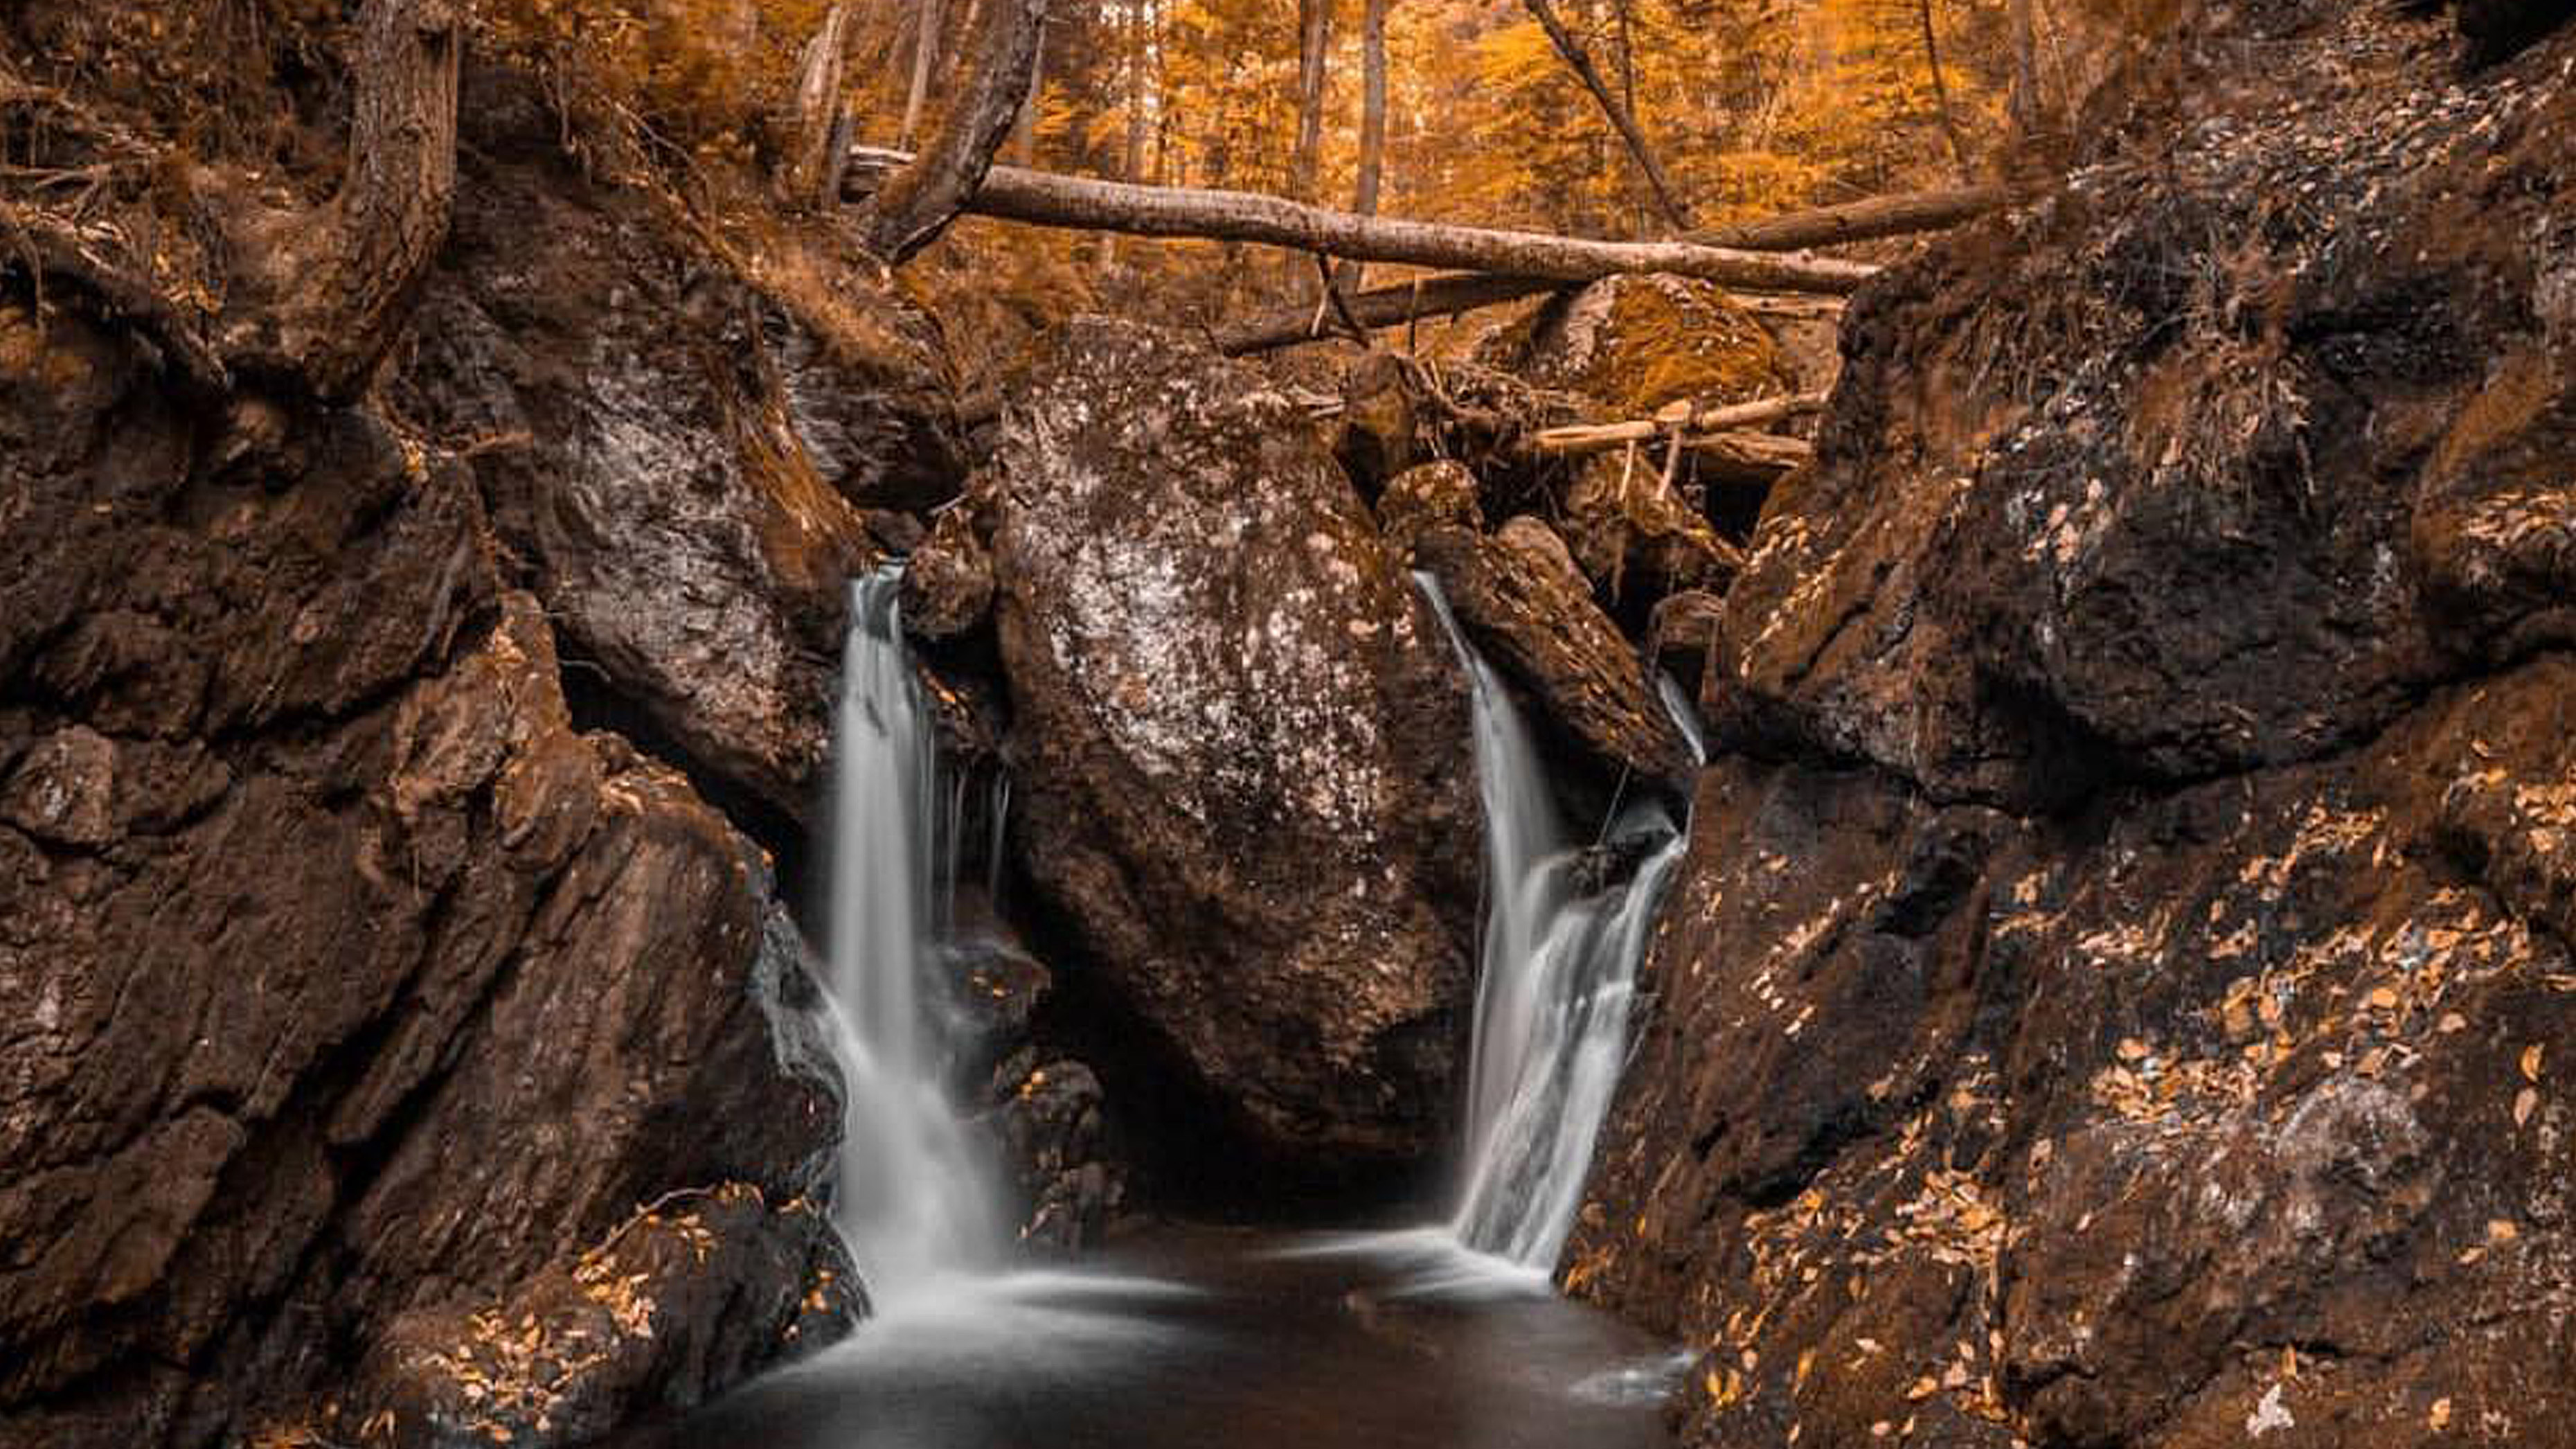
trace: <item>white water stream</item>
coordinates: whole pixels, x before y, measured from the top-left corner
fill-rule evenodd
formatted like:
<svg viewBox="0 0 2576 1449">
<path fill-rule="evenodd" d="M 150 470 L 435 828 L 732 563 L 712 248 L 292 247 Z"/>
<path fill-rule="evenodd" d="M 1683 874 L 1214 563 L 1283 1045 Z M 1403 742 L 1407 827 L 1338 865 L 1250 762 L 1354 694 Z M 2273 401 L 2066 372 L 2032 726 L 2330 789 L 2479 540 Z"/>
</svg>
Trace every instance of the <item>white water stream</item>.
<svg viewBox="0 0 2576 1449">
<path fill-rule="evenodd" d="M 1437 584 L 1424 575 L 1419 582 L 1472 681 L 1476 767 L 1486 835 L 1487 889 L 1473 1036 L 1464 1188 L 1449 1229 L 1462 1246 L 1543 1275 L 1552 1269 L 1572 1225 L 1597 1138 L 1625 1062 L 1635 977 L 1658 901 L 1687 841 L 1661 804 L 1643 798 L 1618 812 L 1604 840 L 1650 839 L 1649 852 L 1625 885 L 1586 892 L 1582 850 L 1557 808 L 1528 725 L 1501 680 L 1462 635 Z M 1687 710 L 1674 708 L 1676 721 L 1698 751 L 1699 738 Z"/>
<path fill-rule="evenodd" d="M 898 569 L 889 566 L 855 582 L 836 719 L 828 943 L 829 983 L 847 1083 L 837 1220 L 880 1310 L 918 1296 L 932 1283 L 997 1267 L 1006 1233 L 989 1151 L 942 1085 L 956 1037 L 938 966 L 963 822 L 962 792 L 941 782 L 933 719 L 901 637 L 897 603 Z"/>
</svg>

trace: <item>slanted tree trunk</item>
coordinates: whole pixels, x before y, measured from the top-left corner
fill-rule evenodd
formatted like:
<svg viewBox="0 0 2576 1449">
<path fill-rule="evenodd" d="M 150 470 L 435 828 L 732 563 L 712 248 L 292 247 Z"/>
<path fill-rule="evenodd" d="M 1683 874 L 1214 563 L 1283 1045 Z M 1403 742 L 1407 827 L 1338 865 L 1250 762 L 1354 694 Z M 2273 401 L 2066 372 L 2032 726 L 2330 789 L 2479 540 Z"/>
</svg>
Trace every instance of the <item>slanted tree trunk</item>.
<svg viewBox="0 0 2576 1449">
<path fill-rule="evenodd" d="M 972 71 L 926 147 L 889 177 L 881 168 L 865 178 L 873 193 L 858 220 L 858 238 L 887 265 L 900 264 L 936 238 L 984 183 L 995 153 L 1010 131 L 1034 76 L 1046 0 L 985 0 L 971 41 Z"/>
<path fill-rule="evenodd" d="M 1623 272 L 1667 272 L 1737 286 L 1781 291 L 1847 293 L 1878 272 L 1876 267 L 1836 259 L 1795 257 L 1679 242 L 1617 242 L 1359 216 L 1254 193 L 1149 187 L 995 166 L 960 204 L 981 215 L 1077 229 L 1257 242 L 1305 253 L 1583 282 Z M 863 192 L 894 172 L 889 190 L 922 169 L 923 162 L 884 151 L 853 152 L 850 186 Z"/>
<path fill-rule="evenodd" d="M 289 374 L 322 399 L 345 402 L 364 392 L 377 365 L 394 341 L 449 225 L 456 175 L 456 114 L 462 31 L 455 0 L 367 0 L 360 15 L 350 159 L 340 192 L 274 251 L 263 307 L 227 326 L 225 349 L 253 371 Z"/>
<path fill-rule="evenodd" d="M 800 70 L 796 100 L 797 152 L 789 171 L 789 190 L 799 202 L 824 205 L 837 199 L 849 147 L 846 75 L 847 42 L 853 7 L 845 0 L 834 5 L 807 46 Z"/>
<path fill-rule="evenodd" d="M 912 149 L 915 144 L 944 23 L 943 0 L 918 0 L 915 10 L 915 43 L 910 81 L 897 144 L 904 149 Z"/>
<path fill-rule="evenodd" d="M 1580 79 L 1615 129 L 1652 189 L 1660 209 L 1677 230 L 1692 228 L 1692 219 L 1647 144 L 1627 106 L 1611 91 L 1577 37 L 1565 26 L 1547 0 L 1523 0 L 1527 8 L 1539 22 L 1558 52 Z"/>
</svg>

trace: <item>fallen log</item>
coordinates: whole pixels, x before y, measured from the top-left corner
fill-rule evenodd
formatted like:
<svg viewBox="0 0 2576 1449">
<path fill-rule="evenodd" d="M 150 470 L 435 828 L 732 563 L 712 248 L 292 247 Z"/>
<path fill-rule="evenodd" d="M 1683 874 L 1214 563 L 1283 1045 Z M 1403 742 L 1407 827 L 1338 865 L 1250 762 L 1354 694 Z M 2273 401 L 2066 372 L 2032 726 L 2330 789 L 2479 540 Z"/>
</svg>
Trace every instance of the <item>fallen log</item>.
<svg viewBox="0 0 2576 1449">
<path fill-rule="evenodd" d="M 1496 305 L 1564 287 L 1561 280 L 1471 273 L 1447 273 L 1363 291 L 1347 297 L 1349 314 L 1361 327 L 1373 330 L 1402 324 L 1418 318 L 1448 315 Z M 1217 331 L 1213 339 L 1218 351 L 1230 356 L 1251 354 L 1332 335 L 1332 329 L 1319 326 L 1315 307 L 1282 309 Z"/>
<path fill-rule="evenodd" d="M 964 206 L 976 214 L 1037 224 L 1145 235 L 1253 242 L 1360 261 L 1399 263 L 1581 283 L 1624 272 L 1665 272 L 1743 287 L 1794 292 L 1849 293 L 1878 271 L 1873 266 L 1836 259 L 1790 256 L 1682 242 L 1607 242 L 1545 234 L 1434 224 L 1336 211 L 1256 193 L 1143 186 L 996 165 Z M 911 162 L 904 154 L 862 147 L 853 150 L 844 196 L 866 196 Z"/>
<path fill-rule="evenodd" d="M 1650 418 L 1552 428 L 1539 432 L 1531 444 L 1538 452 L 1577 456 L 1613 450 L 1632 442 L 1645 442 L 1679 429 L 1686 434 L 1714 434 L 1729 433 L 1783 420 L 1822 408 L 1822 394 L 1802 394 L 1705 409 L 1689 399 L 1669 404 Z"/>
<path fill-rule="evenodd" d="M 2032 191 L 1998 183 L 1888 195 L 1706 228 L 1684 234 L 1681 240 L 1758 251 L 1789 250 L 1846 243 L 1947 228 L 2007 205 Z"/>
<path fill-rule="evenodd" d="M 1758 252 L 1794 250 L 1944 229 L 2009 204 L 2018 193 L 2011 187 L 1991 185 L 1890 195 L 1697 230 L 1683 235 L 1683 242 Z M 1359 325 L 1375 330 L 1424 318 L 1452 315 L 1560 289 L 1568 284 L 1553 277 L 1450 273 L 1368 290 L 1348 299 Z M 1227 355 L 1243 355 L 1314 340 L 1323 335 L 1313 307 L 1280 310 L 1218 332 L 1215 343 Z M 1738 300 L 1757 313 L 1783 312 L 1804 318 L 1821 315 L 1840 305 L 1837 298 L 1811 296 L 1779 298 L 1740 296 Z"/>
</svg>

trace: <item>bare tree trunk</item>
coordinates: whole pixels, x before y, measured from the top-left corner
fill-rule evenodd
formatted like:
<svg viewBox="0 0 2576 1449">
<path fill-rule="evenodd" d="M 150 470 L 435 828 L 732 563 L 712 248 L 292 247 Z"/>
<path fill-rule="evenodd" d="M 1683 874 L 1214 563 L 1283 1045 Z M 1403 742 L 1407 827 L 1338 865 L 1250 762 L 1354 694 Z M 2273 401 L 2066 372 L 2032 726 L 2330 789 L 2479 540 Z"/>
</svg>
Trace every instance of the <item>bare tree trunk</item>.
<svg viewBox="0 0 2576 1449">
<path fill-rule="evenodd" d="M 1121 178 L 1131 182 L 1144 181 L 1143 166 L 1148 131 L 1146 108 L 1146 67 L 1148 52 L 1148 0 L 1128 0 L 1127 93 L 1127 124 Z"/>
<path fill-rule="evenodd" d="M 1196 237 L 1254 242 L 1314 254 L 1575 281 L 1628 272 L 1667 272 L 1736 286 L 1798 292 L 1848 293 L 1877 272 L 1875 267 L 1836 259 L 1787 256 L 1679 242 L 1616 242 L 1361 216 L 1246 192 L 1149 187 L 995 166 L 959 204 L 979 214 L 1038 224 L 1143 235 Z M 890 152 L 854 150 L 849 185 L 862 193 L 892 172 L 889 192 L 923 169 L 922 162 Z"/>
<path fill-rule="evenodd" d="M 2035 29 L 2032 0 L 2009 0 L 2009 18 L 2014 68 L 2008 109 L 2017 138 L 2027 144 L 2040 129 L 2040 95 L 2038 90 Z"/>
<path fill-rule="evenodd" d="M 1385 32 L 1391 0 L 1365 0 L 1363 19 L 1363 104 L 1352 212 L 1363 217 L 1376 214 L 1380 200 L 1386 131 L 1387 83 Z M 1334 282 L 1343 291 L 1355 290 L 1361 283 L 1365 269 L 1358 262 L 1345 263 Z"/>
<path fill-rule="evenodd" d="M 1941 63 L 1931 0 L 1919 0 L 1917 5 L 1935 99 L 1938 120 L 1946 136 L 1963 181 L 1974 183 L 1975 173 L 1963 136 L 1956 124 Z"/>
<path fill-rule="evenodd" d="M 1687 230 L 1694 224 L 1639 130 L 1629 110 L 1609 88 L 1576 36 L 1563 24 L 1547 0 L 1524 0 L 1524 4 L 1544 29 L 1558 52 L 1587 88 L 1624 143 L 1652 189 L 1661 210 L 1676 229 Z"/>
<path fill-rule="evenodd" d="M 1025 93 L 1018 110 L 1016 129 L 1013 140 L 1014 160 L 1023 168 L 1033 166 L 1035 157 L 1036 123 L 1041 108 L 1045 77 L 1045 43 L 1048 18 L 1043 3 L 1039 8 L 1039 21 Z"/>
<path fill-rule="evenodd" d="M 915 10 L 916 34 L 910 81 L 897 144 L 908 151 L 915 145 L 936 57 L 943 23 L 943 0 L 918 0 Z"/>
<path fill-rule="evenodd" d="M 1754 251 L 1785 251 L 1941 229 L 2007 205 L 2017 193 L 1999 185 L 1886 196 L 1697 231 L 1682 240 Z M 1495 305 L 1565 287 L 1565 282 L 1552 278 L 1453 272 L 1366 291 L 1347 299 L 1353 315 L 1363 327 L 1374 329 Z M 1230 354 L 1252 353 L 1315 339 L 1319 335 L 1313 307 L 1286 309 L 1234 325 L 1216 335 L 1219 349 Z"/>
<path fill-rule="evenodd" d="M 1034 76 L 1046 0 L 985 0 L 972 44 L 973 70 L 928 145 L 889 178 L 881 168 L 866 176 L 873 193 L 857 224 L 860 241 L 889 265 L 901 263 L 937 237 L 984 183 L 995 153 L 1009 133 Z"/>
<path fill-rule="evenodd" d="M 1310 201 L 1315 198 L 1319 170 L 1334 0 L 1299 0 L 1299 92 L 1296 136 L 1291 165 L 1290 196 L 1297 201 Z"/>
<path fill-rule="evenodd" d="M 797 152 L 789 171 L 789 189 L 799 202 L 827 205 L 838 197 L 849 144 L 845 65 L 852 6 L 844 0 L 832 7 L 805 50 L 796 97 Z"/>
<path fill-rule="evenodd" d="M 395 339 L 449 225 L 456 174 L 456 115 L 461 26 L 454 0 L 368 0 L 361 13 L 349 167 L 338 195 L 270 258 L 278 273 L 267 281 L 271 306 L 227 328 L 226 349 L 254 370 L 292 375 L 325 400 L 346 401 L 364 392 L 378 363 Z"/>
</svg>

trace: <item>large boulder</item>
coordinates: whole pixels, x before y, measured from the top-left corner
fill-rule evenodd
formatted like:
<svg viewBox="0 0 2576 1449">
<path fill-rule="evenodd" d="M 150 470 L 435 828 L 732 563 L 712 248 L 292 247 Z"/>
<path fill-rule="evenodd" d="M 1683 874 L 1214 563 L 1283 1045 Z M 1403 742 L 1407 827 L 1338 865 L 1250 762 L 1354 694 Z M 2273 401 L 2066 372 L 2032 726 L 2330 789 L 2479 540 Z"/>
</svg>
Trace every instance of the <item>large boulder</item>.
<svg viewBox="0 0 2576 1449">
<path fill-rule="evenodd" d="M 1085 319 L 1062 332 L 1005 413 L 995 460 L 997 619 L 1015 719 L 1008 747 L 1021 809 L 1019 843 L 1030 878 L 1077 931 L 1082 959 L 1054 964 L 1088 973 L 1190 1079 L 1224 1105 L 1236 1137 L 1283 1163 L 1341 1169 L 1419 1157 L 1445 1142 L 1463 1037 L 1478 851 L 1464 684 L 1424 604 L 1385 551 L 1352 488 L 1295 402 L 1178 334 Z"/>
<path fill-rule="evenodd" d="M 1641 987 L 1655 1003 L 1603 1141 L 1566 1280 L 1711 1352 L 1679 1407 L 1687 1444 L 2135 1446 L 2560 1443 L 2576 1404 L 2576 1231 L 2564 1195 L 2576 1158 L 2576 960 L 2576 789 L 2567 461 L 2576 447 L 2576 113 L 2574 36 L 2463 83 L 2435 20 L 2321 3 L 2202 9 L 2096 102 L 2093 153 L 2065 195 L 1946 239 L 1862 292 L 1816 465 L 1772 498 L 1748 570 L 1723 601 L 1707 692 L 1723 727 Z M 2227 122 L 2175 126 L 2224 94 Z"/>
<path fill-rule="evenodd" d="M 644 734 L 726 792 L 802 823 L 820 806 L 849 581 L 878 555 L 862 505 L 931 500 L 954 492 L 962 478 L 942 360 L 928 323 L 880 291 L 854 285 L 825 300 L 770 274 L 818 266 L 791 237 L 743 262 L 690 245 L 646 196 L 594 183 L 539 138 L 554 132 L 523 82 L 502 71 L 476 70 L 467 77 L 467 146 L 451 238 L 431 279 L 394 390 L 411 417 L 466 451 L 520 580 L 543 600 L 578 668 L 575 701 L 587 717 Z"/>
<path fill-rule="evenodd" d="M 1718 284 L 1658 273 L 1613 276 L 1552 298 L 1480 346 L 1480 359 L 1542 386 L 1580 393 L 1614 417 L 1644 417 L 1668 403 L 1686 400 L 1717 406 L 1790 390 L 1791 377 L 1768 330 Z"/>
<path fill-rule="evenodd" d="M 211 446 L 224 402 L 169 385 L 121 331 L 0 301 L 0 685 L 0 1105 L 0 1441 L 77 1449 L 257 1441 L 352 1442 L 386 1410 L 466 1393 L 426 1360 L 360 1382 L 360 1361 L 424 1314 L 519 1318 L 522 1302 L 558 1302 L 639 1207 L 677 1193 L 726 1192 L 733 1204 L 680 1285 L 618 1255 L 620 1301 L 595 1342 L 607 1380 L 582 1358 L 549 1381 L 589 1406 L 577 1419 L 483 1414 L 525 1446 L 558 1443 L 646 1408 L 718 1389 L 847 1319 L 846 1264 L 820 1215 L 789 1210 L 821 1190 L 837 1135 L 839 1082 L 811 1027 L 812 987 L 759 855 L 670 770 L 572 725 L 544 612 L 504 582 L 472 481 L 362 412 L 281 411 L 273 442 L 225 467 Z M 656 1310 L 670 1293 L 738 1305 L 722 1315 Z"/>
</svg>

